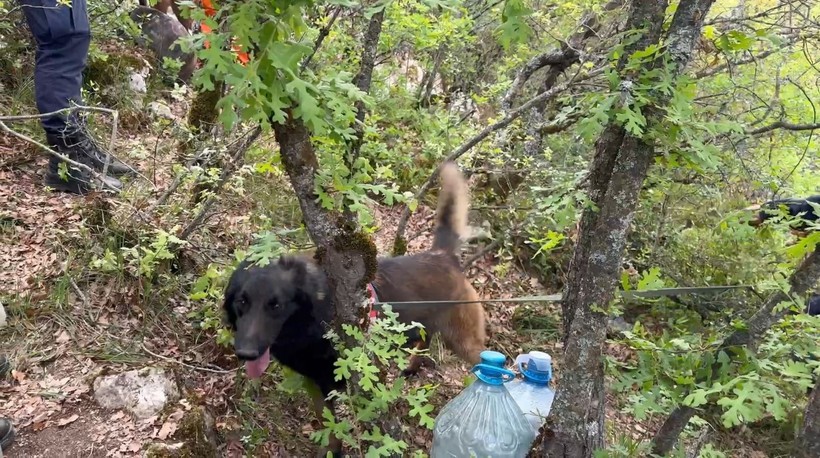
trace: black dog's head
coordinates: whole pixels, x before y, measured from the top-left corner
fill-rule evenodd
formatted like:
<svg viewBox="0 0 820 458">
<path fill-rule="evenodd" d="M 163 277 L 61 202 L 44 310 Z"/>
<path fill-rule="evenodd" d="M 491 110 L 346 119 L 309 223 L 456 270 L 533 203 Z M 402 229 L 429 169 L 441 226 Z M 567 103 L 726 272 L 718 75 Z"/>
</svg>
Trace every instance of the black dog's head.
<svg viewBox="0 0 820 458">
<path fill-rule="evenodd" d="M 290 319 L 301 315 L 307 318 L 314 314 L 314 309 L 320 302 L 325 300 L 326 288 L 323 275 L 313 264 L 306 260 L 292 257 L 282 257 L 276 263 L 272 262 L 262 268 L 246 261 L 242 262 L 232 274 L 225 292 L 224 307 L 229 325 L 235 333 L 234 347 L 236 356 L 245 362 L 246 370 L 250 378 L 260 377 L 270 362 L 270 348 L 279 338 L 285 323 Z"/>
</svg>

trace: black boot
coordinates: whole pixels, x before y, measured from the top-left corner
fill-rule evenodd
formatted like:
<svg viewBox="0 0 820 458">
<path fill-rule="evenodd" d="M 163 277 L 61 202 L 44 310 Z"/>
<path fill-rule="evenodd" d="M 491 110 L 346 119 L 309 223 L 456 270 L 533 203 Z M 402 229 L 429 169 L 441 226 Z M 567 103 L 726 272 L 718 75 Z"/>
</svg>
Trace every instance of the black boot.
<svg viewBox="0 0 820 458">
<path fill-rule="evenodd" d="M 89 136 L 81 130 L 76 133 L 68 135 L 47 135 L 48 143 L 54 147 L 60 147 L 76 149 L 86 156 L 90 159 L 89 165 L 99 173 L 106 169 L 107 174 L 116 175 L 124 175 L 133 172 L 133 169 L 107 152 Z M 106 162 L 108 162 L 107 170 L 106 167 Z"/>
<path fill-rule="evenodd" d="M 122 187 L 122 183 L 114 177 L 103 176 L 104 183 L 99 183 L 88 171 L 63 161 L 56 157 L 52 156 L 49 161 L 48 169 L 45 176 L 45 184 L 55 190 L 83 195 L 95 190 L 118 192 Z M 70 159 L 93 169 L 94 167 L 92 160 L 78 146 L 68 147 L 62 144 L 51 145 L 56 151 Z"/>
<path fill-rule="evenodd" d="M 4 418 L 0 418 L 0 450 L 5 450 L 13 441 L 15 437 L 15 430 L 10 420 Z"/>
</svg>

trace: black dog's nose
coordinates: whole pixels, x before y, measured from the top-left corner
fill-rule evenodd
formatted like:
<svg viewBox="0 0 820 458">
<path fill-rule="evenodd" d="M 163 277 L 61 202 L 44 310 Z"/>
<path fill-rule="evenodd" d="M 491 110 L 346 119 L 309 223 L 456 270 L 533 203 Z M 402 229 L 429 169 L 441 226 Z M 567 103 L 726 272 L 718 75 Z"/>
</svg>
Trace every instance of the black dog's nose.
<svg viewBox="0 0 820 458">
<path fill-rule="evenodd" d="M 249 349 L 244 349 L 240 348 L 235 350 L 235 354 L 238 359 L 245 361 L 250 361 L 258 359 L 260 355 L 257 350 Z"/>
</svg>

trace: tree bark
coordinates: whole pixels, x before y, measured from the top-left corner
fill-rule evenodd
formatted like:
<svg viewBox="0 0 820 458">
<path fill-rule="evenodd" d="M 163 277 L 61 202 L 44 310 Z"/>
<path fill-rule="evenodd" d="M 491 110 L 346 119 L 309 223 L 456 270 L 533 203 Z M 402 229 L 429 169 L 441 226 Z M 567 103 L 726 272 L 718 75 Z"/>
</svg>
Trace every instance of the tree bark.
<svg viewBox="0 0 820 458">
<path fill-rule="evenodd" d="M 798 458 L 815 458 L 820 456 L 820 390 L 815 387 L 812 391 L 806 408 L 802 427 L 797 439 L 795 448 Z"/>
<path fill-rule="evenodd" d="M 588 12 L 582 17 L 578 27 L 580 30 L 561 43 L 559 50 L 539 55 L 533 58 L 522 67 L 500 103 L 504 111 L 510 111 L 516 98 L 532 75 L 543 67 L 549 67 L 542 83 L 542 91 L 548 91 L 556 85 L 560 76 L 571 66 L 580 62 L 581 52 L 588 40 L 596 36 L 601 28 L 598 16 L 593 12 Z M 523 145 L 523 156 L 533 158 L 541 154 L 544 137 L 550 133 L 548 129 L 543 128 L 549 104 L 545 101 L 533 106 L 525 118 L 526 140 Z M 487 182 L 494 193 L 494 204 L 503 204 L 507 199 L 526 179 L 527 173 L 522 171 L 506 171 L 488 174 Z M 603 9 L 610 11 L 621 5 L 624 0 L 611 0 Z M 509 138 L 505 138 L 499 140 L 501 150 L 509 149 Z"/>
<path fill-rule="evenodd" d="M 343 340 L 346 336 L 341 331 L 341 324 L 367 325 L 367 301 L 365 293 L 366 284 L 374 279 L 377 266 L 377 250 L 371 239 L 359 230 L 355 215 L 346 208 L 341 213 L 325 211 L 317 201 L 315 193 L 315 176 L 319 166 L 308 128 L 300 121 L 290 117 L 286 123 L 273 125 L 276 139 L 280 146 L 282 161 L 298 199 L 308 233 L 317 247 L 316 258 L 326 274 L 335 312 L 334 324 Z M 376 53 L 384 18 L 383 10 L 371 16 L 363 38 L 360 68 L 353 82 L 362 92 L 369 92 L 371 85 Z M 359 154 L 363 141 L 365 120 L 367 112 L 363 102 L 356 102 L 355 139 L 349 142 L 345 161 L 351 168 Z"/>
<path fill-rule="evenodd" d="M 598 209 L 585 209 L 581 222 L 578 242 L 571 261 L 564 301 L 565 350 L 562 370 L 563 374 L 553 409 L 562 414 L 551 417 L 543 445 L 543 457 L 591 457 L 594 451 L 604 447 L 604 426 L 605 396 L 603 355 L 607 316 L 604 311 L 613 298 L 628 233 L 643 182 L 654 157 L 654 145 L 626 133 L 620 125 L 611 122 L 596 142 L 596 154 L 591 165 L 589 197 Z M 689 60 L 705 15 L 712 4 L 711 0 L 685 0 L 678 6 L 667 36 L 673 58 L 672 78 L 677 77 Z M 632 76 L 623 73 L 626 56 L 660 41 L 667 1 L 650 2 L 637 0 L 632 3 L 627 25 L 627 29 L 645 29 L 642 37 L 626 49 L 618 67 L 625 82 Z M 654 105 L 643 110 L 650 127 L 661 117 L 659 107 L 667 103 L 666 97 L 658 94 Z"/>
<path fill-rule="evenodd" d="M 491 134 L 507 126 L 533 106 L 538 103 L 555 98 L 559 94 L 569 88 L 574 81 L 570 81 L 556 86 L 549 90 L 541 93 L 507 114 L 504 118 L 486 127 L 480 132 L 462 144 L 447 156 L 436 168 L 417 192 L 413 198 L 419 201 L 435 183 L 438 178 L 441 165 L 447 162 L 454 161 L 460 157 Z M 398 223 L 393 245 L 393 256 L 405 255 L 406 247 L 405 231 L 411 214 L 409 205 L 405 205 Z M 582 77 L 578 77 L 577 81 L 585 80 L 602 73 L 602 69 L 597 69 Z"/>
<path fill-rule="evenodd" d="M 726 338 L 716 352 L 715 360 L 720 353 L 737 347 L 748 346 L 754 349 L 767 331 L 777 322 L 785 316 L 788 310 L 774 311 L 779 304 L 790 299 L 784 292 L 779 292 L 769 297 L 766 301 L 749 320 L 744 329 L 738 329 Z M 670 452 L 677 442 L 679 436 L 690 420 L 698 412 L 693 408 L 682 405 L 676 408 L 667 418 L 653 439 L 653 453 L 662 456 Z M 820 277 L 820 249 L 817 249 L 805 259 L 790 278 L 791 295 L 803 295 L 815 285 Z M 721 366 L 716 362 L 711 369 L 712 374 L 717 373 Z M 708 382 L 711 375 L 697 380 L 698 384 Z"/>
<path fill-rule="evenodd" d="M 363 46 L 359 72 L 353 80 L 354 84 L 363 92 L 368 93 L 372 82 L 372 75 L 374 67 L 378 44 L 383 24 L 384 16 L 384 11 L 383 9 L 371 17 L 363 41 Z M 359 101 L 355 102 L 356 114 L 356 122 L 354 126 L 355 138 L 349 146 L 348 159 L 348 166 L 352 166 L 360 152 L 364 137 L 364 123 L 367 112 L 363 102 Z"/>
<path fill-rule="evenodd" d="M 327 276 L 330 295 L 335 309 L 334 324 L 338 330 L 345 323 L 359 325 L 366 322 L 366 306 L 365 285 L 375 277 L 377 249 L 371 240 L 354 226 L 346 223 L 340 214 L 323 209 L 316 199 L 314 178 L 319 167 L 308 129 L 301 121 L 290 118 L 286 123 L 273 125 L 276 139 L 280 146 L 282 162 L 289 177 L 298 200 L 307 230 L 317 247 L 316 258 Z"/>
</svg>

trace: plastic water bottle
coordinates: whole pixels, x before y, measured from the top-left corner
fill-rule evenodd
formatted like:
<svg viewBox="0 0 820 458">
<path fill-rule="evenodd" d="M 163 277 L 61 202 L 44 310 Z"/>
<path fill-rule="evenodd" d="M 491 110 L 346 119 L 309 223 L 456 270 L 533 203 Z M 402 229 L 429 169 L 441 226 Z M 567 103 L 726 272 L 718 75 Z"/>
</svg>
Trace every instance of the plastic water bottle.
<svg viewBox="0 0 820 458">
<path fill-rule="evenodd" d="M 505 355 L 494 351 L 483 351 L 480 356 L 482 361 L 472 369 L 478 379 L 443 407 L 436 420 L 430 458 L 467 458 L 473 456 L 483 458 L 521 458 L 526 456 L 537 433 L 529 423 L 503 383 L 515 378 L 515 374 L 504 368 Z"/>
<path fill-rule="evenodd" d="M 527 354 L 519 355 L 516 359 L 516 364 L 523 377 L 505 384 L 507 389 L 529 422 L 536 431 L 541 427 L 550 411 L 555 395 L 554 391 L 548 387 L 552 377 L 552 360 L 549 354 L 538 351 L 532 351 Z"/>
</svg>

